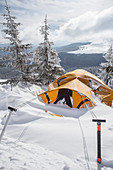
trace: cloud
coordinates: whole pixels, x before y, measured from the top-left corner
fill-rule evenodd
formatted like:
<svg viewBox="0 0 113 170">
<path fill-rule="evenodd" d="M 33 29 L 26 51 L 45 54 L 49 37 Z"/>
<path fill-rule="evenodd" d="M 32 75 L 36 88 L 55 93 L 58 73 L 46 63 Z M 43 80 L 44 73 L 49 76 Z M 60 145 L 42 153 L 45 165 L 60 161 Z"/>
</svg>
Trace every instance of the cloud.
<svg viewBox="0 0 113 170">
<path fill-rule="evenodd" d="M 43 40 L 39 32 L 40 27 L 43 23 L 45 15 L 46 13 L 48 16 L 48 22 L 50 26 L 51 30 L 50 39 L 52 41 L 56 43 L 54 44 L 65 44 L 77 41 L 90 41 L 94 40 L 96 41 L 102 39 L 112 40 L 113 35 L 112 30 L 113 24 L 112 19 L 113 21 L 112 15 L 113 17 L 113 8 L 110 6 L 113 6 L 113 0 L 89 0 L 91 1 L 83 0 L 70 0 L 61 0 L 14 0 L 8 0 L 8 4 L 11 10 L 11 15 L 16 16 L 17 18 L 17 22 L 23 23 L 21 24 L 24 25 L 20 28 L 18 27 L 20 32 L 19 37 L 25 42 L 33 43 L 37 44 L 41 42 Z M 1 0 L 2 8 L 3 10 L 4 1 L 5 0 Z"/>
<path fill-rule="evenodd" d="M 63 1 L 59 0 L 8 0 L 8 4 L 11 9 L 11 12 L 14 12 L 15 15 L 21 19 L 21 21 L 22 21 L 24 17 L 29 18 L 31 14 L 34 18 L 34 14 L 38 13 L 37 14 L 38 18 L 37 17 L 37 22 L 40 22 L 40 16 L 42 20 L 42 17 L 47 13 L 48 15 L 50 20 L 53 20 L 53 22 L 58 20 L 67 21 L 71 18 L 76 17 L 85 13 L 90 10 L 93 11 L 97 10 L 98 11 L 103 10 L 101 9 L 107 8 L 113 5 L 113 1 L 111 0 L 106 0 L 108 1 L 102 0 L 89 0 L 91 1 L 83 0 L 61 0 Z M 3 4 L 4 0 L 1 0 L 2 4 Z M 20 15 L 19 13 L 20 11 Z M 24 12 L 24 16 L 23 14 Z"/>
<path fill-rule="evenodd" d="M 113 38 L 113 7 L 106 9 L 100 12 L 90 11 L 82 15 L 71 19 L 61 27 L 60 28 L 60 29 L 55 31 L 54 34 L 56 42 L 57 41 L 59 41 L 59 39 L 63 41 L 75 42 L 82 41 L 92 41 L 101 40 L 99 41 L 106 40 L 113 40 L 112 36 Z"/>
<path fill-rule="evenodd" d="M 38 44 L 42 42 L 42 37 L 40 32 L 40 28 L 39 30 L 40 26 L 35 24 L 30 24 L 32 25 L 29 25 L 25 27 L 22 26 L 21 31 L 20 29 L 20 34 L 19 35 L 20 39 L 25 40 L 22 42 L 26 43 L 37 44 L 38 47 Z"/>
</svg>

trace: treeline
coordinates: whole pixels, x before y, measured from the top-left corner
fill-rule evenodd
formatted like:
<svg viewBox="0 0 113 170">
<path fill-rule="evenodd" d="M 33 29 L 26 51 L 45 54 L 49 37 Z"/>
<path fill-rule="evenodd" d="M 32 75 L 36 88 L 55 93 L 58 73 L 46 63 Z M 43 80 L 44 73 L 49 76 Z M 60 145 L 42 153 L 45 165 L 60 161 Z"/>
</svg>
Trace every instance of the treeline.
<svg viewBox="0 0 113 170">
<path fill-rule="evenodd" d="M 5 5 L 6 13 L 2 15 L 5 21 L 5 22 L 2 23 L 5 29 L 1 30 L 5 33 L 5 37 L 9 42 L 8 46 L 2 47 L 0 49 L 2 55 L 0 59 L 0 66 L 6 68 L 6 73 L 10 67 L 12 72 L 16 72 L 19 74 L 14 74 L 14 76 L 11 80 L 13 83 L 12 79 L 14 79 L 14 81 L 23 81 L 44 85 L 48 84 L 59 76 L 63 74 L 65 71 L 60 64 L 60 59 L 58 56 L 57 52 L 53 48 L 54 43 L 49 41 L 49 34 L 50 28 L 48 24 L 47 15 L 45 16 L 44 25 L 40 27 L 40 32 L 43 38 L 43 42 L 39 44 L 39 46 L 33 50 L 32 49 L 32 44 L 23 44 L 22 40 L 19 37 L 19 31 L 18 27 L 22 24 L 16 22 L 16 17 L 11 15 L 11 11 L 9 9 L 8 5 L 7 0 L 5 0 Z"/>
</svg>

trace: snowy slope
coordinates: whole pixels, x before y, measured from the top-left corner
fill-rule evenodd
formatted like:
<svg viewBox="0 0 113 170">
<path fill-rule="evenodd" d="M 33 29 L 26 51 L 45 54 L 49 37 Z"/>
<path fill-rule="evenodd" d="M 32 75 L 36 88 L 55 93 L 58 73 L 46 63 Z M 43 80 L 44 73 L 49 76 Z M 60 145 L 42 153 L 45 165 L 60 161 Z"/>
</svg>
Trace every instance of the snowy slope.
<svg viewBox="0 0 113 170">
<path fill-rule="evenodd" d="M 69 170 L 108 170 L 113 169 L 113 109 L 101 103 L 95 98 L 97 104 L 92 110 L 84 109 L 70 109 L 66 106 L 54 105 L 46 105 L 40 101 L 36 94 L 42 92 L 41 88 L 34 85 L 23 85 L 19 84 L 13 88 L 12 92 L 9 85 L 0 85 L 0 95 L 1 99 L 0 108 L 0 133 L 2 129 L 8 112 L 7 107 L 10 105 L 17 108 L 17 112 L 13 112 L 5 133 L 0 145 L 0 169 L 7 170 Z M 97 127 L 96 123 L 91 122 L 93 118 L 91 114 L 91 111 L 99 118 L 106 119 L 107 122 L 102 124 L 102 165 L 97 164 L 96 159 L 96 131 Z M 63 117 L 53 116 L 48 113 L 54 113 L 63 115 Z M 30 100 L 26 105 L 24 103 Z M 45 112 L 46 109 L 49 112 Z"/>
<path fill-rule="evenodd" d="M 103 54 L 107 52 L 109 47 L 110 47 L 110 44 L 106 43 L 107 42 L 96 43 L 92 42 L 92 43 L 81 46 L 80 46 L 78 50 L 73 51 L 69 51 L 68 53 L 79 54 L 95 54 L 98 53 L 96 54 L 102 53 L 103 53 Z"/>
</svg>

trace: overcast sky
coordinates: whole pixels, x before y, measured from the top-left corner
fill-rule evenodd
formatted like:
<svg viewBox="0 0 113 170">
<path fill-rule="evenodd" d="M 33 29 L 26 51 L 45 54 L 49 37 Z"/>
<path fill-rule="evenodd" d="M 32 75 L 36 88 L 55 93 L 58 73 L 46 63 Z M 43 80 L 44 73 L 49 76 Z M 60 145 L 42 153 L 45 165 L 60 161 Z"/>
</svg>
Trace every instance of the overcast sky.
<svg viewBox="0 0 113 170">
<path fill-rule="evenodd" d="M 113 0 L 58 0 L 7 0 L 10 8 L 11 12 L 12 15 L 17 17 L 17 22 L 21 22 L 22 26 L 17 28 L 21 31 L 19 35 L 21 40 L 22 39 L 24 43 L 30 43 L 38 45 L 39 43 L 43 41 L 43 40 L 39 32 L 40 27 L 43 23 L 45 15 L 47 14 L 48 16 L 48 22 L 50 26 L 50 35 L 49 39 L 54 42 L 56 46 L 61 45 L 63 45 L 75 42 L 83 42 L 92 41 L 96 43 L 97 42 L 104 42 L 113 43 Z M 5 5 L 4 0 L 0 0 L 0 13 L 6 13 L 4 6 Z M 0 43 L 4 43 L 5 41 L 3 38 L 3 34 L 1 31 L 4 27 L 0 24 Z M 0 20 L 3 21 L 3 17 L 0 17 Z"/>
</svg>

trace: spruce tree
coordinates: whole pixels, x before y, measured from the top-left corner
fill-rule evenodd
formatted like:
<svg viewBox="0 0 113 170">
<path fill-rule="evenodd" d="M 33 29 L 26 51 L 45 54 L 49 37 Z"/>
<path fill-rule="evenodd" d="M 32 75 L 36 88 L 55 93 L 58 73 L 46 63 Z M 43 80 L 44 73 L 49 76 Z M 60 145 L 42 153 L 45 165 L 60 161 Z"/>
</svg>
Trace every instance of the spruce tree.
<svg viewBox="0 0 113 170">
<path fill-rule="evenodd" d="M 11 12 L 10 11 L 6 0 L 5 1 L 5 8 L 7 12 L 7 14 L 3 14 L 3 16 L 6 21 L 7 22 L 1 23 L 7 28 L 3 29 L 3 31 L 6 35 L 6 37 L 4 37 L 10 41 L 10 43 L 9 45 L 5 47 L 0 49 L 1 50 L 4 52 L 3 59 L 2 57 L 3 62 L 6 67 L 13 67 L 14 69 L 15 70 L 19 72 L 21 76 L 21 78 L 24 78 L 27 73 L 27 69 L 28 59 L 31 54 L 32 53 L 26 51 L 32 47 L 31 44 L 22 44 L 22 42 L 19 38 L 19 34 L 18 27 L 19 25 L 20 27 L 21 23 L 16 23 L 15 21 L 16 17 L 15 16 L 11 16 Z"/>
<path fill-rule="evenodd" d="M 113 52 L 112 45 L 111 45 L 106 54 L 103 56 L 106 60 L 106 62 L 104 63 L 99 64 L 101 65 L 99 76 L 104 82 L 112 88 L 113 88 L 113 83 L 112 85 L 113 81 Z"/>
<path fill-rule="evenodd" d="M 45 16 L 44 25 L 41 27 L 40 31 L 43 36 L 44 40 L 44 42 L 39 44 L 40 45 L 36 48 L 35 53 L 34 60 L 36 64 L 35 74 L 36 76 L 37 82 L 39 82 L 44 85 L 48 84 L 54 80 L 59 76 L 65 73 L 65 70 L 61 67 L 60 62 L 60 58 L 59 58 L 57 53 L 55 49 L 54 49 L 51 47 L 55 44 L 52 42 L 50 42 L 48 36 L 49 36 L 49 32 L 50 28 L 48 24 L 47 15 Z"/>
</svg>

